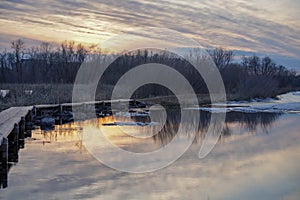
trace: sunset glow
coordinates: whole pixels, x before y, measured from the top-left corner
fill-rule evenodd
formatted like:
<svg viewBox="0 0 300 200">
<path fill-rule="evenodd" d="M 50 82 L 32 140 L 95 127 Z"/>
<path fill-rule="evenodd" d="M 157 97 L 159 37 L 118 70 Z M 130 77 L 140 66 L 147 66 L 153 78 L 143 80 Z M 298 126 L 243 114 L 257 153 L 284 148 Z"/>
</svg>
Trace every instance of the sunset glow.
<svg viewBox="0 0 300 200">
<path fill-rule="evenodd" d="M 180 32 L 189 37 L 199 41 L 201 45 L 208 47 L 215 47 L 220 46 L 231 49 L 281 55 L 295 57 L 300 54 L 300 15 L 298 11 L 300 7 L 300 3 L 292 0 L 276 1 L 267 0 L 263 1 L 227 0 L 197 1 L 193 0 L 185 1 L 127 1 L 71 1 L 67 0 L 61 1 L 47 1 L 20 0 L 16 1 L 2 1 L 0 7 L 0 45 L 1 49 L 9 48 L 11 39 L 22 38 L 34 44 L 44 40 L 50 42 L 59 43 L 64 40 L 72 40 L 86 44 L 101 43 L 110 37 L 128 30 L 133 30 L 138 27 L 159 27 L 172 29 Z M 142 34 L 137 31 L 136 35 Z M 145 35 L 146 38 L 152 35 Z"/>
</svg>

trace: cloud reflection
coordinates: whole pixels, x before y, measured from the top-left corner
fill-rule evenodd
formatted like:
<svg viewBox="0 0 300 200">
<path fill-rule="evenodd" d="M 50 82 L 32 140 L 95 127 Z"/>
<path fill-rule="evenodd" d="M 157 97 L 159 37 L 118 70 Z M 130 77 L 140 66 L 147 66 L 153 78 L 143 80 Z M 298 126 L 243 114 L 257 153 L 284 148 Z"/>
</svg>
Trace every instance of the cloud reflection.
<svg viewBox="0 0 300 200">
<path fill-rule="evenodd" d="M 21 152 L 19 164 L 12 167 L 9 177 L 9 187 L 0 193 L 1 199 L 87 199 L 194 199 L 231 199 L 268 199 L 272 200 L 295 199 L 299 196 L 299 186 L 300 182 L 299 171 L 300 167 L 299 156 L 300 147 L 299 122 L 299 115 L 286 115 L 277 121 L 271 129 L 271 134 L 236 134 L 228 139 L 221 142 L 216 146 L 209 156 L 201 160 L 197 159 L 197 152 L 200 148 L 195 144 L 178 160 L 170 166 L 154 173 L 142 174 L 135 174 L 125 173 L 110 169 L 92 158 L 85 149 L 79 150 L 76 144 L 78 140 L 77 133 L 70 134 L 63 131 L 70 128 L 76 131 L 76 126 L 68 125 L 62 126 L 58 133 L 58 139 L 42 146 L 41 141 L 49 139 L 38 131 L 34 131 L 32 136 L 37 139 L 26 141 L 26 147 Z M 239 132 L 240 128 L 236 125 L 234 132 Z M 111 122 L 108 117 L 105 122 Z M 94 120 L 96 126 L 98 121 Z"/>
</svg>

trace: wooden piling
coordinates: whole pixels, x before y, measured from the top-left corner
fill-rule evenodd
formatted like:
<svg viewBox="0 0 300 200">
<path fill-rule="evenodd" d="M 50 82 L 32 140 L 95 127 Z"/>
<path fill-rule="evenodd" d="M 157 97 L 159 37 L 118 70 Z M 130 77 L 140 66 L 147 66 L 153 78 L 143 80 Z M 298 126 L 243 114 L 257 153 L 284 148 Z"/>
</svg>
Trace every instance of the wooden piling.
<svg viewBox="0 0 300 200">
<path fill-rule="evenodd" d="M 37 115 L 37 108 L 34 106 L 32 110 L 33 110 L 33 116 L 36 117 Z"/>
<path fill-rule="evenodd" d="M 61 104 L 59 104 L 59 125 L 62 125 L 62 118 L 63 108 Z"/>
<path fill-rule="evenodd" d="M 21 116 L 27 116 L 28 111 L 32 109 L 32 106 L 28 106 L 26 107 L 12 107 L 1 112 L 0 113 L 0 164 L 1 162 L 0 169 L 0 187 L 5 188 L 7 187 L 7 175 L 13 161 L 14 163 L 18 162 L 19 138 L 21 139 L 23 138 L 23 134 L 26 128 L 25 124 L 27 119 Z M 19 129 L 19 124 L 21 129 Z"/>
<path fill-rule="evenodd" d="M 8 155 L 8 140 L 7 138 L 3 138 L 2 143 L 1 149 L 2 153 L 2 163 L 7 163 Z"/>
<path fill-rule="evenodd" d="M 29 110 L 25 118 L 26 122 L 30 122 L 33 121 L 33 111 L 31 110 Z"/>
<path fill-rule="evenodd" d="M 33 114 L 32 110 L 29 110 L 29 111 L 25 118 L 25 138 L 30 137 L 31 137 L 33 128 L 34 127 L 33 122 Z"/>
<path fill-rule="evenodd" d="M 19 123 L 19 134 L 18 139 L 19 137 L 18 144 L 19 149 L 23 149 L 25 145 L 25 117 L 21 117 L 21 119 Z"/>
<path fill-rule="evenodd" d="M 17 163 L 18 161 L 18 152 L 19 148 L 18 143 L 19 129 L 19 125 L 16 123 L 14 126 L 14 128 L 10 135 L 8 137 L 9 141 L 8 146 L 8 162 L 12 162 Z"/>
<path fill-rule="evenodd" d="M 1 165 L 0 182 L 0 188 L 2 185 L 2 188 L 6 188 L 8 184 L 8 140 L 7 138 L 3 138 L 2 140 L 1 151 Z"/>
</svg>

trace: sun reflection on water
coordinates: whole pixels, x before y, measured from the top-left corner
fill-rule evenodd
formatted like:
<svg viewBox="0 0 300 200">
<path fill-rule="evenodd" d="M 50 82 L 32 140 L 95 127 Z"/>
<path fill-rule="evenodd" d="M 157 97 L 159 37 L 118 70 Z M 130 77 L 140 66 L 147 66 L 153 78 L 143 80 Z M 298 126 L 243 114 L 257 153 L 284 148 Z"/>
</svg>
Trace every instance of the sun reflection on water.
<svg viewBox="0 0 300 200">
<path fill-rule="evenodd" d="M 133 140 L 126 140 L 118 134 L 116 126 L 103 126 L 103 124 L 118 121 L 129 121 L 126 117 L 113 118 L 109 117 L 55 126 L 55 130 L 46 132 L 39 130 L 33 131 L 32 138 L 27 138 L 25 148 L 20 153 L 20 162 L 11 169 L 9 176 L 9 188 L 0 193 L 0 198 L 7 199 L 16 199 L 33 196 L 42 199 L 121 199 L 126 196 L 130 199 L 138 198 L 149 199 L 170 199 L 174 198 L 183 199 L 189 198 L 194 199 L 278 199 L 296 199 L 299 195 L 299 173 L 300 166 L 299 144 L 300 140 L 299 129 L 299 115 L 285 115 L 278 117 L 267 115 L 253 115 L 245 114 L 244 118 L 239 114 L 233 114 L 227 117 L 227 130 L 230 134 L 224 134 L 214 149 L 205 159 L 199 160 L 196 153 L 199 149 L 198 142 L 191 146 L 189 150 L 178 160 L 168 167 L 154 173 L 137 175 L 116 171 L 105 166 L 93 158 L 83 146 L 78 145 L 82 136 L 82 129 L 89 126 L 97 129 L 101 127 L 107 130 L 107 134 L 115 135 L 111 139 L 122 148 L 137 151 L 141 149 L 148 151 L 154 145 L 163 145 L 160 140 L 155 141 L 154 137 L 162 139 L 164 135 L 157 135 L 144 143 Z M 264 129 L 266 121 L 270 122 L 267 134 Z M 257 120 L 255 132 L 252 127 Z M 270 120 L 261 120 L 262 116 Z M 247 120 L 251 126 L 245 125 Z M 135 126 L 131 128 L 139 128 Z"/>
</svg>

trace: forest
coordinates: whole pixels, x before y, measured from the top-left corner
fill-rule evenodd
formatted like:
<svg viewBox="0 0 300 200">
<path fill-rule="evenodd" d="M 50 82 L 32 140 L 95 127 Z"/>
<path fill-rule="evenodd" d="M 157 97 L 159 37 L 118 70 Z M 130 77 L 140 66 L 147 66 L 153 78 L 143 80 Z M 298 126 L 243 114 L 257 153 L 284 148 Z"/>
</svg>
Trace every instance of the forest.
<svg viewBox="0 0 300 200">
<path fill-rule="evenodd" d="M 147 63 L 160 63 L 174 68 L 187 78 L 197 94 L 207 94 L 208 92 L 205 84 L 201 76 L 191 65 L 187 60 L 172 53 L 165 50 L 146 49 L 127 52 L 121 55 L 110 55 L 106 54 L 96 45 L 87 46 L 73 41 L 64 41 L 58 46 L 44 42 L 37 46 L 27 47 L 23 40 L 19 39 L 11 42 L 11 51 L 3 50 L 0 54 L 0 91 L 9 90 L 9 93 L 5 95 L 0 95 L 0 99 L 1 109 L 10 106 L 27 105 L 47 103 L 57 103 L 70 102 L 72 98 L 72 85 L 76 77 L 77 71 L 86 58 L 90 55 L 101 55 L 103 59 L 107 56 L 115 56 L 115 60 L 105 72 L 105 76 L 99 80 L 99 93 L 96 97 L 96 100 L 107 99 L 110 95 L 113 87 L 117 80 L 127 71 L 136 66 Z M 231 100 L 249 100 L 253 98 L 261 98 L 274 97 L 279 94 L 300 88 L 300 76 L 296 72 L 276 63 L 269 57 L 245 56 L 236 60 L 233 51 L 220 48 L 208 50 L 209 54 L 218 68 L 223 79 L 228 99 Z M 136 98 L 144 98 L 173 95 L 171 91 L 158 85 L 146 85 L 132 96 Z M 193 54 L 197 54 L 196 50 Z"/>
</svg>

